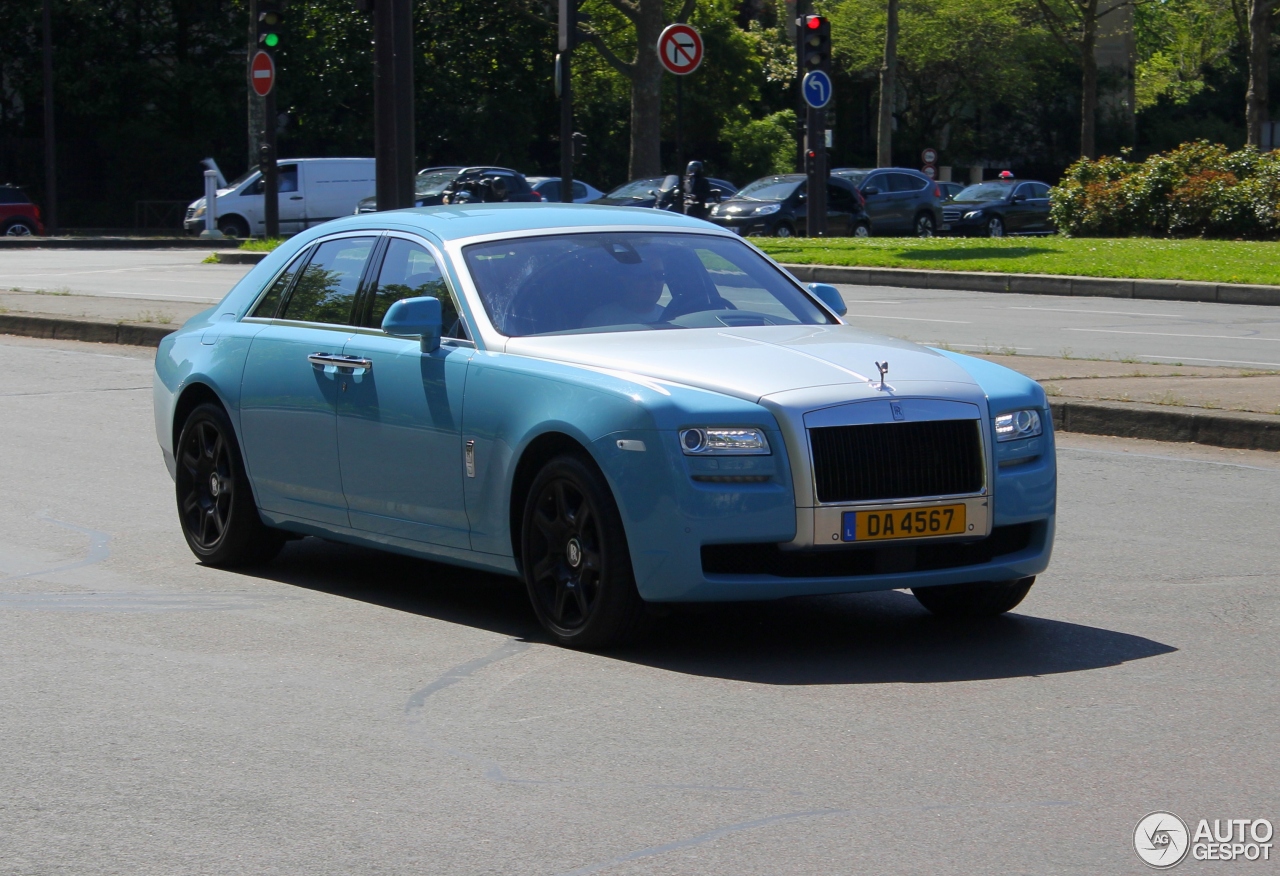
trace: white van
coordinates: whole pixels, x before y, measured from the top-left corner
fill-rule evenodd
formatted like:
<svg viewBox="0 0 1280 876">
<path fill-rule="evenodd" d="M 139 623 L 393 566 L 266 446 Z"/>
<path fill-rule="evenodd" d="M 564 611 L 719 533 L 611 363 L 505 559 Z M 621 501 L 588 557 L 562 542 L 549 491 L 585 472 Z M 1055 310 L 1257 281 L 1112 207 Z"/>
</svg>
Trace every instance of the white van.
<svg viewBox="0 0 1280 876">
<path fill-rule="evenodd" d="M 376 194 L 375 160 L 371 158 L 303 158 L 278 161 L 278 202 L 280 230 L 282 234 L 292 234 L 334 218 L 351 215 L 360 201 Z M 259 236 L 265 233 L 263 182 L 260 171 L 253 169 L 216 193 L 216 226 L 224 235 L 239 237 Z M 188 207 L 183 226 L 188 233 L 197 234 L 205 229 L 205 200 L 202 196 Z"/>
</svg>

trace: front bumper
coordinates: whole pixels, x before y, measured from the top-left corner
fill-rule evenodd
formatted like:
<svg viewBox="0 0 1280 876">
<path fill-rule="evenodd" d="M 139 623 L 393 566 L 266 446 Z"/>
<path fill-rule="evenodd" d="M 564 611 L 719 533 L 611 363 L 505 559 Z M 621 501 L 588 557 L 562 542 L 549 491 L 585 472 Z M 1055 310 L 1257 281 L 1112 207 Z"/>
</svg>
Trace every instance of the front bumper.
<svg viewBox="0 0 1280 876">
<path fill-rule="evenodd" d="M 780 214 L 771 214 L 764 216 L 708 216 L 707 221 L 732 231 L 743 237 L 755 235 L 772 235 L 774 226 L 780 217 Z"/>
</svg>

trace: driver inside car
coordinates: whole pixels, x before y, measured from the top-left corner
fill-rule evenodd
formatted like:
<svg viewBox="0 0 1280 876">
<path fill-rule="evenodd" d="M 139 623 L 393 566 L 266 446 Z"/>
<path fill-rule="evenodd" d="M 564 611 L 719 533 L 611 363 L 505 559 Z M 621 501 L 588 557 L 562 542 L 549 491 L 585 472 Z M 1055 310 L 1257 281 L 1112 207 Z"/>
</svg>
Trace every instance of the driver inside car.
<svg viewBox="0 0 1280 876">
<path fill-rule="evenodd" d="M 637 264 L 629 264 L 617 271 L 617 289 L 614 299 L 603 304 L 588 313 L 582 323 L 582 328 L 638 324 L 651 324 L 661 321 L 664 307 L 658 303 L 665 287 L 663 264 L 660 258 L 652 257 Z"/>
</svg>

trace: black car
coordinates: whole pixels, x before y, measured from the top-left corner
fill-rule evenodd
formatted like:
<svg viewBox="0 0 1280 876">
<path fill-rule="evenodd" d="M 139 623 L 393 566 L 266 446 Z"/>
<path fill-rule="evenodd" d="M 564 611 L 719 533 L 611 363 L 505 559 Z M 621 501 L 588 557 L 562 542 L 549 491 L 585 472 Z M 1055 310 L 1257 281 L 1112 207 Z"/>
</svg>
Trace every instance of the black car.
<svg viewBox="0 0 1280 876">
<path fill-rule="evenodd" d="M 496 167 L 471 167 L 460 171 L 444 189 L 441 195 L 441 203 L 448 204 L 487 202 L 542 202 L 544 197 L 533 190 L 523 174 L 511 169 Z"/>
<path fill-rule="evenodd" d="M 663 188 L 666 177 L 654 177 L 634 180 L 616 188 L 603 197 L 590 203 L 601 205 L 643 207 L 654 208 L 658 191 Z M 712 190 L 712 202 L 715 203 L 733 196 L 738 190 L 730 181 L 708 177 Z"/>
<path fill-rule="evenodd" d="M 967 186 L 963 183 L 948 181 L 940 181 L 936 183 L 941 192 L 942 196 L 944 202 L 951 200 L 961 191 Z"/>
<path fill-rule="evenodd" d="M 418 172 L 415 178 L 415 207 L 434 206 L 444 203 L 445 192 L 457 181 L 464 178 L 469 183 L 481 179 L 487 174 L 495 178 L 501 178 L 506 186 L 509 195 L 507 200 L 518 201 L 536 201 L 541 199 L 531 188 L 523 176 L 516 171 L 503 168 L 485 167 L 441 166 L 424 168 Z M 356 213 L 368 213 L 377 211 L 376 196 L 367 198 L 359 202 Z"/>
<path fill-rule="evenodd" d="M 1054 231 L 1049 215 L 1049 184 L 1033 180 L 999 179 L 968 186 L 944 206 L 944 215 L 952 234 L 974 236 L 1001 237 L 1011 234 L 1048 234 Z"/>
<path fill-rule="evenodd" d="M 803 174 L 783 174 L 765 177 L 748 184 L 733 197 L 713 207 L 707 217 L 709 221 L 733 230 L 743 236 L 758 235 L 788 237 L 807 234 L 807 177 Z M 827 185 L 827 218 L 828 234 L 832 236 L 869 236 L 870 224 L 856 188 L 846 180 L 832 176 Z"/>
<path fill-rule="evenodd" d="M 941 206 L 942 194 L 937 184 L 923 173 L 907 168 L 885 168 L 871 169 L 841 168 L 831 171 L 831 175 L 848 181 L 858 189 L 864 200 L 866 212 L 870 220 L 871 233 L 877 236 L 909 235 L 928 237 L 945 228 Z"/>
</svg>

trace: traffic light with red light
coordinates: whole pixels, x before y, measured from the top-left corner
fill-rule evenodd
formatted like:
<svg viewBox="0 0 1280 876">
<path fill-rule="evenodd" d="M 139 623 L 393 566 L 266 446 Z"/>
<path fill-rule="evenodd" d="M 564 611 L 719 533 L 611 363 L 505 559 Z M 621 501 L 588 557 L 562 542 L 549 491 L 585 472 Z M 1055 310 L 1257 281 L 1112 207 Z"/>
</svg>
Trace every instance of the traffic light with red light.
<svg viewBox="0 0 1280 876">
<path fill-rule="evenodd" d="M 811 14 L 802 16 L 798 22 L 797 34 L 799 75 L 802 79 L 808 72 L 818 70 L 830 74 L 832 49 L 831 38 L 831 28 L 829 20 L 825 16 Z"/>
<path fill-rule="evenodd" d="M 259 0 L 258 5 L 257 36 L 259 48 L 268 51 L 275 51 L 281 46 L 283 27 L 285 19 L 282 0 Z"/>
</svg>

